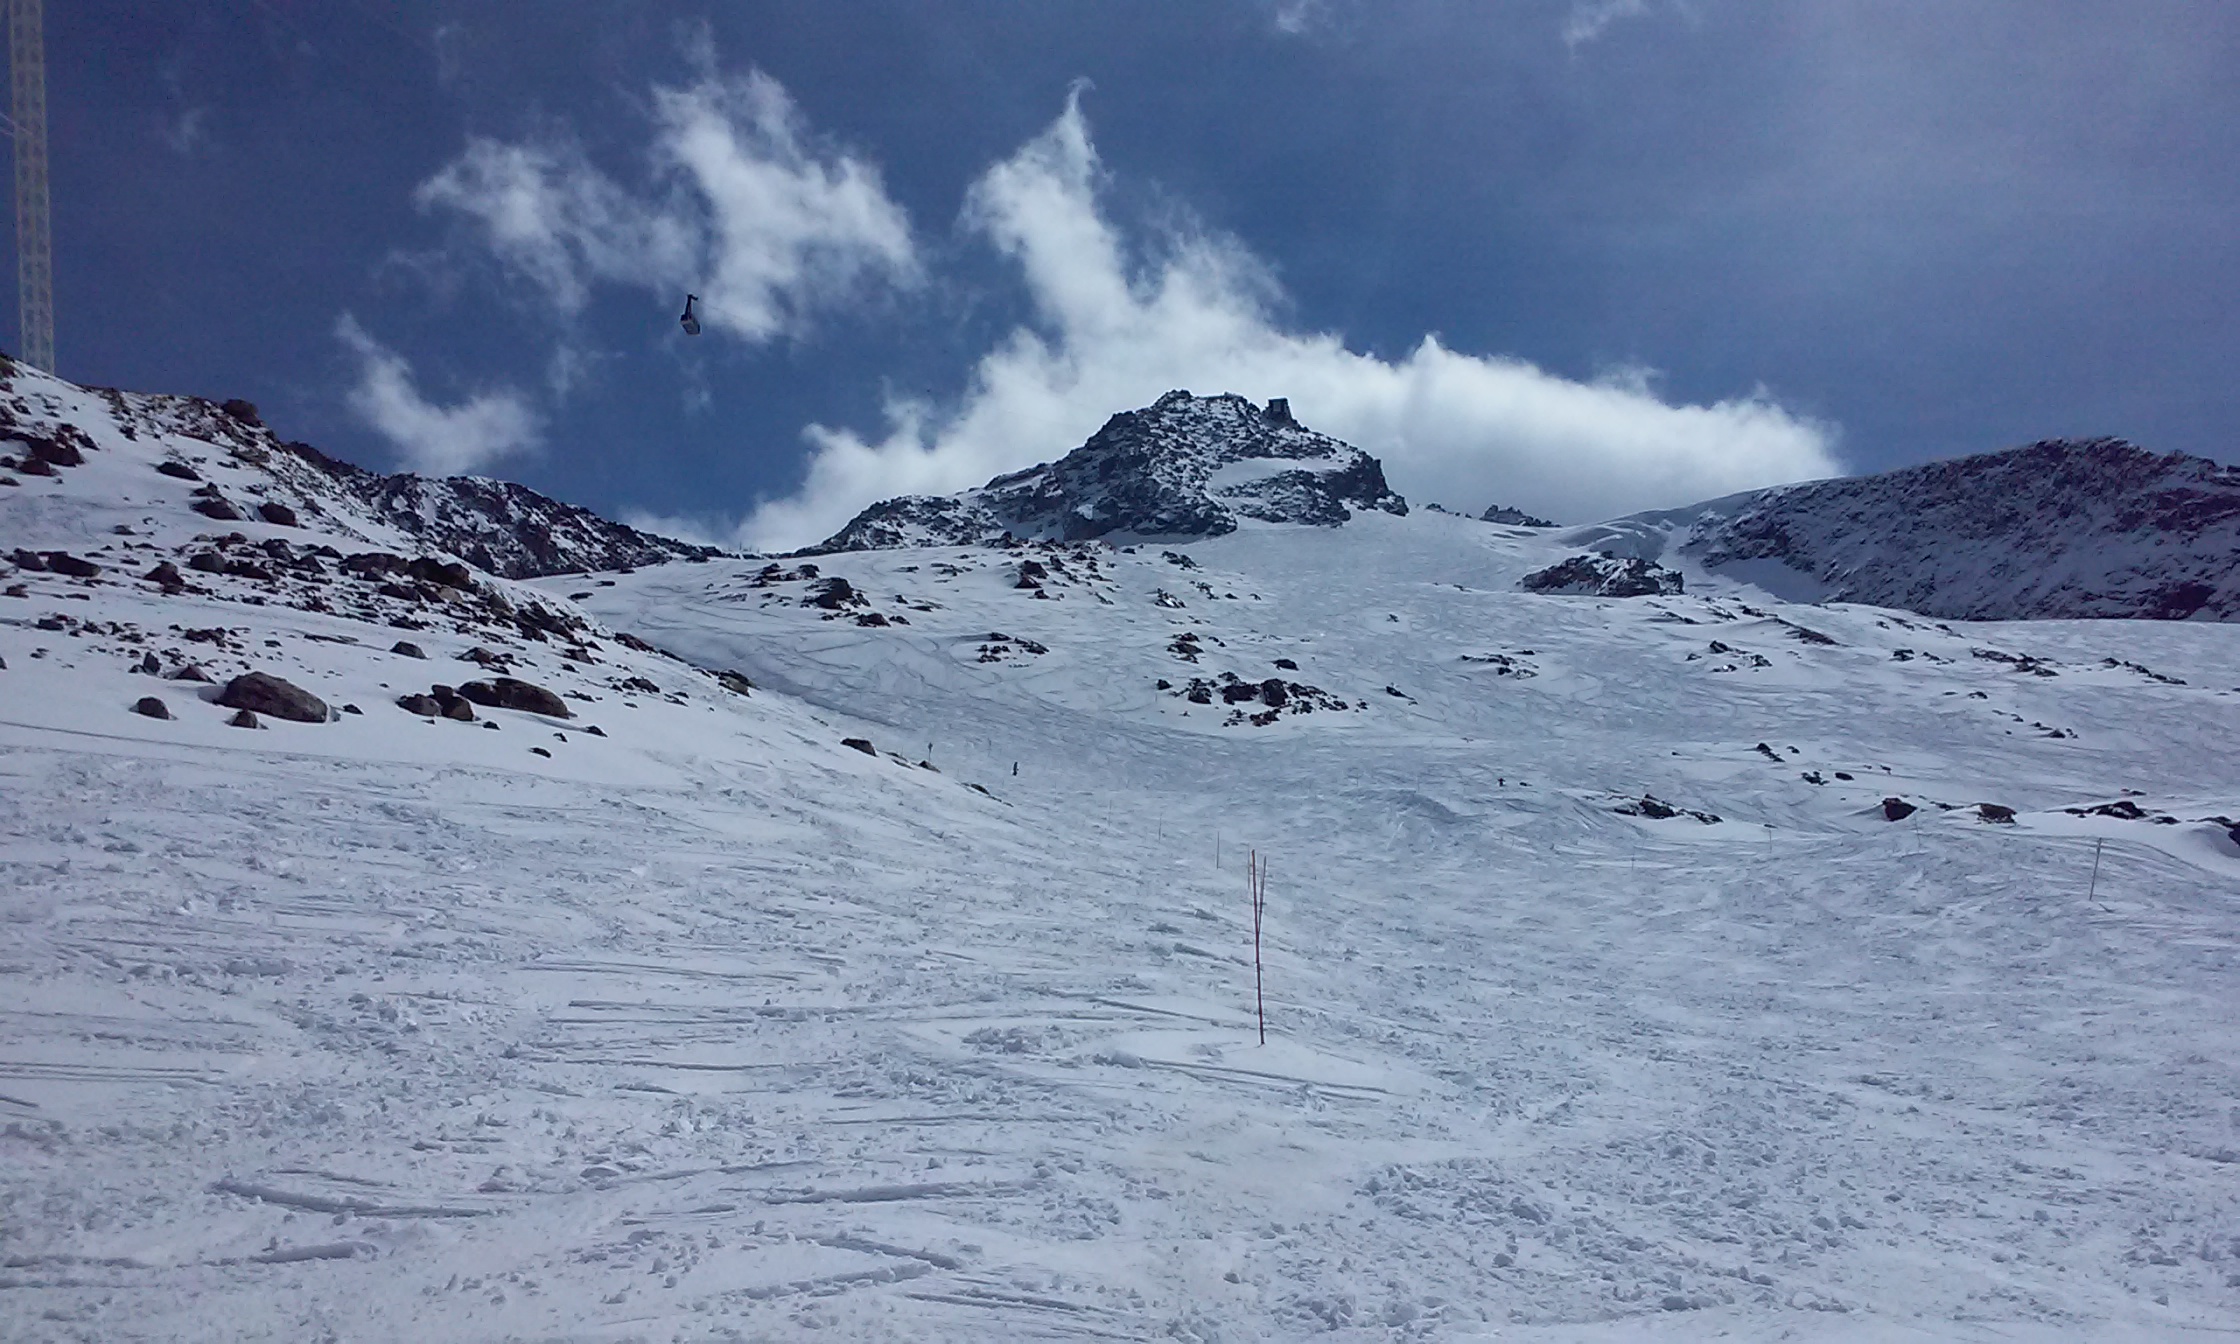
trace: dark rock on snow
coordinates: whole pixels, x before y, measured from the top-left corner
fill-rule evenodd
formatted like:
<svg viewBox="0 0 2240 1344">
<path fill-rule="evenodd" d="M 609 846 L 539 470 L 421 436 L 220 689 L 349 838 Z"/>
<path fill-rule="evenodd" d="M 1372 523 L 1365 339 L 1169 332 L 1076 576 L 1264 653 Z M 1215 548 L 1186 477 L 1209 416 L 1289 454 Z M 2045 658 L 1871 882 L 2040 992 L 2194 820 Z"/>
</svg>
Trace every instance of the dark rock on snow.
<svg viewBox="0 0 2240 1344">
<path fill-rule="evenodd" d="M 424 660 L 427 656 L 417 644 L 407 641 L 397 641 L 391 648 L 390 653 Z"/>
<path fill-rule="evenodd" d="M 155 696 L 144 696 L 137 701 L 133 707 L 135 713 L 148 717 L 161 720 L 169 720 L 174 717 L 163 700 Z"/>
<path fill-rule="evenodd" d="M 802 605 L 836 612 L 850 608 L 868 605 L 868 601 L 844 578 L 836 576 L 819 580 L 802 600 Z"/>
<path fill-rule="evenodd" d="M 471 589 L 475 584 L 468 566 L 456 561 L 444 561 L 424 556 L 412 560 L 404 567 L 407 575 L 417 581 L 460 590 Z"/>
<path fill-rule="evenodd" d="M 846 738 L 841 741 L 843 746 L 856 750 L 868 755 L 876 755 L 876 749 L 869 740 L 861 738 Z"/>
<path fill-rule="evenodd" d="M 55 437 L 47 438 L 32 434 L 20 434 L 28 449 L 31 462 L 43 463 L 51 467 L 73 467 L 82 465 L 85 459 L 80 444 L 91 444 L 75 426 L 62 425 L 57 427 Z"/>
<path fill-rule="evenodd" d="M 252 672 L 236 677 L 229 682 L 218 698 L 218 703 L 229 708 L 252 711 L 296 722 L 325 723 L 330 717 L 327 705 L 315 695 L 283 679 L 263 673 Z"/>
<path fill-rule="evenodd" d="M 488 681 L 469 682 L 458 688 L 459 695 L 479 705 L 504 708 L 562 718 L 572 718 L 572 712 L 561 697 L 546 688 L 510 677 L 501 676 Z"/>
<path fill-rule="evenodd" d="M 62 551 L 51 551 L 43 554 L 47 568 L 52 572 L 78 578 L 91 578 L 101 574 L 101 567 L 93 562 Z"/>
<path fill-rule="evenodd" d="M 1658 820 L 1687 816 L 1705 824 L 1719 824 L 1723 819 L 1717 814 L 1693 809 L 1678 807 L 1645 793 L 1639 800 L 1622 804 L 1614 810 L 1624 815 L 1636 815 Z"/>
<path fill-rule="evenodd" d="M 474 722 L 476 718 L 472 703 L 462 697 L 457 689 L 448 685 L 437 684 L 431 688 L 431 697 L 437 706 L 439 716 L 463 722 Z"/>
<path fill-rule="evenodd" d="M 261 729 L 263 725 L 255 712 L 244 707 L 228 720 L 228 725 L 240 728 Z"/>
<path fill-rule="evenodd" d="M 1917 807 L 1896 797 L 1886 797 L 1879 805 L 1885 820 L 1894 822 L 1901 820 L 1917 811 Z"/>
<path fill-rule="evenodd" d="M 2112 803 L 2100 805 L 2085 809 L 2069 809 L 2079 815 L 2096 815 L 2127 820 L 2139 820 L 2147 818 L 2150 814 L 2129 799 L 2120 799 Z"/>
<path fill-rule="evenodd" d="M 1682 593 L 1684 585 L 1682 576 L 1650 561 L 1603 552 L 1576 556 L 1524 577 L 1519 584 L 1525 591 L 1553 595 L 1578 595 L 1621 598 Z"/>
</svg>

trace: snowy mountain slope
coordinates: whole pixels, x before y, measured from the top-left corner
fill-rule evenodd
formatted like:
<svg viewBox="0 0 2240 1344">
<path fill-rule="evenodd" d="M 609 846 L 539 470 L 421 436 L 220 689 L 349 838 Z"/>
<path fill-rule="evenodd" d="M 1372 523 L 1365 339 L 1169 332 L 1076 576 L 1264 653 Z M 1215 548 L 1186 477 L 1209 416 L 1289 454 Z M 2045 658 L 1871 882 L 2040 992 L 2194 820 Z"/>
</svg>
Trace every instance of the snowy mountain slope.
<svg viewBox="0 0 2240 1344">
<path fill-rule="evenodd" d="M 1560 537 L 1441 514 L 1362 512 L 1338 529 L 1257 522 L 1186 542 L 1041 541 L 698 563 L 455 589 L 425 578 L 281 577 L 262 540 L 355 554 L 372 539 L 199 518 L 123 444 L 101 444 L 81 467 L 0 492 L 0 552 L 67 550 L 104 571 L 1 574 L 0 746 L 0 1334 L 48 1338 L 1680 1339 L 2195 1340 L 2238 1310 L 2236 917 L 2240 631 L 2220 622 L 1941 622 L 1866 606 L 1792 606 L 1718 572 L 1675 594 L 1608 599 L 1518 589 L 1577 549 Z M 245 731 L 169 672 L 180 654 L 281 675 L 359 714 Z M 478 705 L 495 730 L 397 709 L 393 697 L 494 674 L 489 658 L 567 698 L 568 719 Z M 1258 1044 L 1242 848 L 1270 858 L 1265 1046 Z M 132 546 L 269 561 L 275 578 L 186 568 L 182 590 L 142 579 Z"/>
<path fill-rule="evenodd" d="M 1253 1068 L 1309 1090 L 1293 1100 L 1111 1113 L 1131 1146 L 1130 1175 L 1069 1174 L 1078 1192 L 1192 1155 L 1156 1206 L 1222 1246 L 1239 1217 L 1283 1226 L 1242 1240 L 1245 1305 L 1201 1310 L 1207 1328 L 1257 1322 L 1275 1337 L 1406 1322 L 1432 1335 L 1468 1335 L 1474 1310 L 1531 1322 L 1711 1310 L 1675 1336 L 1838 1337 L 1822 1310 L 1949 1339 L 2037 1322 L 2049 1337 L 2158 1336 L 2229 1309 L 2231 1165 L 2232 1011 L 2215 986 L 2234 949 L 2236 772 L 2207 746 L 2236 722 L 2229 628 L 2116 623 L 1944 624 L 1862 607 L 1797 608 L 1727 591 L 1608 602 L 1517 593 L 1563 547 L 1425 514 L 1360 519 L 1337 531 L 1253 525 L 1184 547 L 1045 544 L 824 555 L 815 574 L 726 562 L 636 574 L 590 600 L 700 660 L 723 662 L 975 767 L 1067 854 L 1033 880 L 1084 922 L 1063 951 L 1034 958 L 1045 992 L 1100 973 L 1139 1017 L 1133 1032 L 1023 1011 L 985 1041 L 1006 1074 L 1044 1097 L 1102 1096 L 1112 1062 L 1212 1079 Z M 1273 1007 L 1282 1048 L 1318 1054 L 1266 1065 L 1242 1023 L 1239 844 L 1277 856 Z M 1225 676 L 1312 684 L 1349 705 L 1255 722 L 1266 700 L 1192 702 L 1176 691 Z M 2145 1235 L 2121 1221 L 2117 1172 L 2185 1214 Z M 1329 1058 L 1407 1070 L 1342 1103 Z M 2158 1257 L 2201 1296 L 2137 1276 Z M 928 1123 L 900 1143 L 931 1152 L 947 1140 Z M 836 578 L 864 605 L 824 605 Z M 1045 568 L 1039 589 L 1017 586 L 1029 558 Z M 1659 821 L 1642 795 L 1688 810 Z M 1919 810 L 1887 822 L 1884 798 Z"/>
<path fill-rule="evenodd" d="M 707 557 L 713 550 L 646 534 L 507 482 L 465 476 L 441 480 L 369 472 L 272 434 L 248 403 L 82 388 L 28 367 L 10 364 L 5 371 L 7 391 L 0 403 L 0 477 L 39 492 L 39 483 L 89 469 L 106 487 L 88 495 L 104 500 L 204 499 L 210 521 L 265 520 L 264 512 L 319 520 L 322 530 L 364 543 L 449 554 L 487 572 L 515 578 Z M 166 460 L 188 474 L 159 480 L 146 475 Z"/>
<path fill-rule="evenodd" d="M 2158 456 L 2120 440 L 2054 441 L 1883 473 L 1744 493 L 1684 509 L 1647 513 L 1569 533 L 1578 545 L 1655 560 L 1668 549 L 1703 569 L 1744 577 L 1796 599 L 1867 602 L 1948 618 L 2013 620 L 2105 617 L 2240 620 L 2240 470 L 2176 453 Z"/>
<path fill-rule="evenodd" d="M 1183 537 L 1220 535 L 1235 529 L 1240 518 L 1328 526 L 1344 523 L 1356 509 L 1406 514 L 1406 502 L 1387 488 L 1379 462 L 1357 448 L 1300 426 L 1282 398 L 1262 408 L 1233 393 L 1203 398 L 1174 390 L 1146 409 L 1116 414 L 1091 439 L 1056 462 L 995 478 L 985 486 L 950 496 L 907 496 L 876 503 L 807 554 L 926 545 L 962 545 L 993 541 L 1007 534 L 1026 539 L 1081 540 L 1111 535 Z"/>
</svg>

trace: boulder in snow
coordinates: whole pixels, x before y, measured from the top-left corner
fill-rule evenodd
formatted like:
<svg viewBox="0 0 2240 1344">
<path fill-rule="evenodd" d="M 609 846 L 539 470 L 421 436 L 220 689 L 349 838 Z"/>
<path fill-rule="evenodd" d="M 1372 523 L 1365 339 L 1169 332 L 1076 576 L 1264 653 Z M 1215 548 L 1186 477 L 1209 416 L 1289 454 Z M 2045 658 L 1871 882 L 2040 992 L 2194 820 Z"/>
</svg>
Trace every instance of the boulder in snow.
<svg viewBox="0 0 2240 1344">
<path fill-rule="evenodd" d="M 572 717 L 572 712 L 560 696 L 546 688 L 514 678 L 501 676 L 487 681 L 469 682 L 458 688 L 458 693 L 467 700 L 486 707 L 498 707 L 562 718 Z"/>
<path fill-rule="evenodd" d="M 259 672 L 252 672 L 236 677 L 228 683 L 218 698 L 218 703 L 229 708 L 255 712 L 296 722 L 321 723 L 327 722 L 331 714 L 325 702 L 309 692 L 283 679 Z"/>
<path fill-rule="evenodd" d="M 1623 598 L 1627 597 L 1680 594 L 1684 588 L 1682 575 L 1637 557 L 1620 557 L 1608 552 L 1578 555 L 1524 577 L 1519 584 L 1526 591 L 1551 595 L 1576 595 Z"/>
</svg>

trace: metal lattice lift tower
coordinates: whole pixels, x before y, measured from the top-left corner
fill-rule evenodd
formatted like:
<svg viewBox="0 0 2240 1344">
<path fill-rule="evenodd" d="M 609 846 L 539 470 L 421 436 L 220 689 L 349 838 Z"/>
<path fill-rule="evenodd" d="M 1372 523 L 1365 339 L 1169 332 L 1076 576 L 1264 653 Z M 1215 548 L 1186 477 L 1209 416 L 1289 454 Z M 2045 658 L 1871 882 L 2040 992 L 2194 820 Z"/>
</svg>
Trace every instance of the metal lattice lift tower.
<svg viewBox="0 0 2240 1344">
<path fill-rule="evenodd" d="M 18 259 L 21 359 L 48 373 L 55 368 L 42 0 L 7 0 L 12 86 L 12 136 L 14 144 L 16 232 Z"/>
</svg>

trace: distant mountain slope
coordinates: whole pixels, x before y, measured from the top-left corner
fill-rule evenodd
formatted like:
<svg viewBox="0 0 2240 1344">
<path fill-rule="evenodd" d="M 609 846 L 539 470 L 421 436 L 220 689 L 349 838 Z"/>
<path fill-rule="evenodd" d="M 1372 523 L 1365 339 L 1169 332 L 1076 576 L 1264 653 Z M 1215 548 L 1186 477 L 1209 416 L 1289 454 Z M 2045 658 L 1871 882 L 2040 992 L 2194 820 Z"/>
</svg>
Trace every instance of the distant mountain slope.
<svg viewBox="0 0 2240 1344">
<path fill-rule="evenodd" d="M 1023 538 L 1072 541 L 1120 533 L 1141 536 L 1219 536 L 1235 530 L 1239 518 L 1326 526 L 1344 523 L 1358 507 L 1405 515 L 1407 503 L 1387 487 L 1379 461 L 1348 443 L 1300 427 L 1281 398 L 1262 408 L 1235 394 L 1201 397 L 1174 390 L 1146 409 L 1115 414 L 1093 437 L 1058 461 L 995 478 L 985 486 L 947 496 L 906 496 L 873 504 L 832 537 L 802 554 L 983 542 L 1007 533 Z"/>
<path fill-rule="evenodd" d="M 212 457 L 249 475 L 208 486 L 197 508 L 214 521 L 252 514 L 267 505 L 323 517 L 327 526 L 370 543 L 446 552 L 488 572 L 512 579 L 709 557 L 720 552 L 642 532 L 516 484 L 477 477 L 430 479 L 408 474 L 385 475 L 333 459 L 306 444 L 283 441 L 263 424 L 247 402 L 83 388 L 19 364 L 0 367 L 0 454 L 29 474 L 48 475 L 97 442 L 139 443 L 156 457 L 187 467 L 193 459 Z"/>
<path fill-rule="evenodd" d="M 1951 619 L 2138 618 L 2240 620 L 2240 470 L 2182 454 L 2157 455 L 2117 438 L 2057 440 L 1873 475 L 1808 483 L 1730 496 L 1685 509 L 1636 515 L 1569 533 L 1565 542 L 1654 559 L 1668 547 L 1706 571 L 1744 577 L 1797 597 L 1876 604 Z"/>
</svg>

